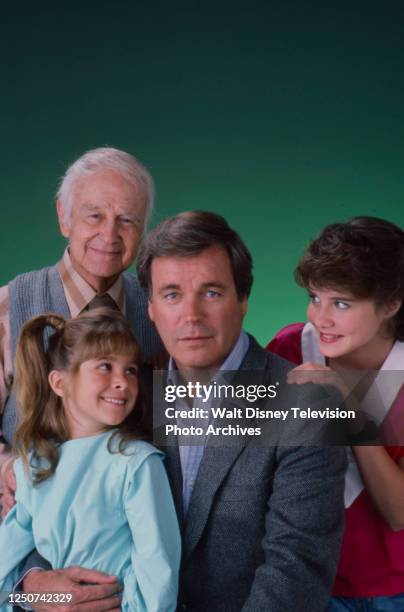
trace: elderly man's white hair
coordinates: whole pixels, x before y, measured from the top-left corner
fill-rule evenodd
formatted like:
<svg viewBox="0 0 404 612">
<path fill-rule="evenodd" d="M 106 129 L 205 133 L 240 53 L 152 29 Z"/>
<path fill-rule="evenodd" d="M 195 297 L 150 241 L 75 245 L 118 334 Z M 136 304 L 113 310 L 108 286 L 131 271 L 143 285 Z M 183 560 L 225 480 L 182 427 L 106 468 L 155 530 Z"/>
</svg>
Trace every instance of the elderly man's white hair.
<svg viewBox="0 0 404 612">
<path fill-rule="evenodd" d="M 73 163 L 67 170 L 60 183 L 57 196 L 61 203 L 65 222 L 70 225 L 71 214 L 73 202 L 72 199 L 74 184 L 78 179 L 98 173 L 105 170 L 114 170 L 130 183 L 143 189 L 146 197 L 145 220 L 144 227 L 146 227 L 152 212 L 154 200 L 154 182 L 150 174 L 144 166 L 133 156 L 123 151 L 110 147 L 101 147 L 89 151 L 84 154 Z"/>
</svg>

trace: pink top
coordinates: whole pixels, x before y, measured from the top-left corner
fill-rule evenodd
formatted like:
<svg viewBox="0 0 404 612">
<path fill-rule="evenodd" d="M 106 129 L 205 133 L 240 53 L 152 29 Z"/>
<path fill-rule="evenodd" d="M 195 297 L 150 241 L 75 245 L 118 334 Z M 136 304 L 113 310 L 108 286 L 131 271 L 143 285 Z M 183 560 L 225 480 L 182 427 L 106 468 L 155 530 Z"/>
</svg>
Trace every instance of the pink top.
<svg viewBox="0 0 404 612">
<path fill-rule="evenodd" d="M 346 511 L 346 523 L 339 565 L 333 591 L 333 596 L 344 597 L 363 597 L 392 596 L 404 592 L 404 530 L 394 532 L 377 510 L 367 492 L 364 489 Z M 302 364 L 301 336 L 304 323 L 295 323 L 287 326 L 278 332 L 266 349 L 296 364 Z M 396 463 L 404 455 L 404 446 L 389 446 L 384 448 Z M 401 392 L 394 402 L 386 421 L 397 412 L 396 407 L 403 402 Z"/>
</svg>

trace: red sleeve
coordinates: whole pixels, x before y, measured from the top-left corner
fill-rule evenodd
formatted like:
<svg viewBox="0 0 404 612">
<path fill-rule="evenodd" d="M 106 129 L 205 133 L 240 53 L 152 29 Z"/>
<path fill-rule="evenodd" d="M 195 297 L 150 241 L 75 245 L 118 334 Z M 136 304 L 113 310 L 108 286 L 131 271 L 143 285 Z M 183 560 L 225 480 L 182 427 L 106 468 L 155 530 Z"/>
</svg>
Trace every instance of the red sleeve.
<svg viewBox="0 0 404 612">
<path fill-rule="evenodd" d="M 291 324 L 281 329 L 269 343 L 266 347 L 267 350 L 297 365 L 301 364 L 303 360 L 302 356 L 301 341 L 301 337 L 304 323 L 294 323 L 296 324 Z"/>
<path fill-rule="evenodd" d="M 392 458 L 396 461 L 404 456 L 404 421 L 403 417 L 404 413 L 404 386 L 402 386 L 391 406 L 387 415 L 383 421 L 380 430 L 384 444 L 387 445 L 386 448 Z"/>
<path fill-rule="evenodd" d="M 404 457 L 404 446 L 386 446 L 385 448 L 388 453 L 395 462 Z"/>
</svg>

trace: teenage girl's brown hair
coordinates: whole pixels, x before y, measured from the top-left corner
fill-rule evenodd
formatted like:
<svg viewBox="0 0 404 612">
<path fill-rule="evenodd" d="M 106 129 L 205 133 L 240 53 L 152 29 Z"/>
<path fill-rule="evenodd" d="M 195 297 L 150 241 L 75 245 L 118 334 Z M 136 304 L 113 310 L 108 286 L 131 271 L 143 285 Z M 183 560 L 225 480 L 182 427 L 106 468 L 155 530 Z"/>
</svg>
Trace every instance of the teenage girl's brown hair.
<svg viewBox="0 0 404 612">
<path fill-rule="evenodd" d="M 54 474 L 59 458 L 58 446 L 69 439 L 69 430 L 61 398 L 53 392 L 48 381 L 48 375 L 53 370 L 65 371 L 74 375 L 84 361 L 106 357 L 115 354 L 131 354 L 135 362 L 139 361 L 139 347 L 127 320 L 118 311 L 101 308 L 83 314 L 74 319 L 67 320 L 56 314 L 41 315 L 30 320 L 23 326 L 17 348 L 15 385 L 17 400 L 21 414 L 21 420 L 15 436 L 15 446 L 26 467 L 30 464 L 33 470 L 33 477 L 35 484 L 42 481 Z M 119 432 L 118 452 L 122 452 L 130 439 L 145 438 L 144 416 L 145 410 L 140 389 L 135 407 L 110 438 L 108 448 L 112 453 L 112 441 Z"/>
<path fill-rule="evenodd" d="M 337 223 L 326 226 L 316 239 L 312 241 L 302 257 L 295 271 L 295 276 L 297 283 L 308 289 L 312 287 L 329 289 L 346 290 L 358 299 L 372 299 L 378 307 L 399 299 L 403 304 L 391 321 L 391 334 L 395 339 L 404 340 L 404 231 L 396 225 L 384 219 L 365 216 L 357 216 L 344 223 Z"/>
</svg>

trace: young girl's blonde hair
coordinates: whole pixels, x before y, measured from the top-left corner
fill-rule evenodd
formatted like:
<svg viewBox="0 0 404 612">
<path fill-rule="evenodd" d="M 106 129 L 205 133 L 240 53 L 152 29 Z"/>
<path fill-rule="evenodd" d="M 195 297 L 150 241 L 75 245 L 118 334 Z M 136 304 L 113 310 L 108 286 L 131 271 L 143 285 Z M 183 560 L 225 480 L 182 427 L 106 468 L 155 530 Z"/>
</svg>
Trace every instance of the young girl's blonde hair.
<svg viewBox="0 0 404 612">
<path fill-rule="evenodd" d="M 52 313 L 35 317 L 23 326 L 17 347 L 16 358 L 15 389 L 21 417 L 14 441 L 17 452 L 21 455 L 26 469 L 31 464 L 34 482 L 38 483 L 50 477 L 55 471 L 59 457 L 58 445 L 69 439 L 69 430 L 61 398 L 52 391 L 48 379 L 49 373 L 53 370 L 65 371 L 75 376 L 83 362 L 92 359 L 100 359 L 116 354 L 132 355 L 135 363 L 139 362 L 139 347 L 128 322 L 120 312 L 104 308 L 100 308 L 85 313 L 74 319 L 66 320 L 62 317 Z M 140 388 L 136 406 L 120 425 L 109 441 L 109 451 L 114 435 L 120 433 L 117 451 L 122 453 L 128 440 L 146 438 L 144 425 L 145 409 Z M 53 333 L 47 333 L 47 328 L 53 329 Z M 32 453 L 30 462 L 28 456 Z"/>
</svg>

